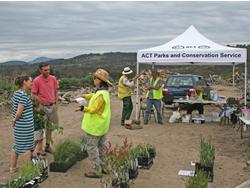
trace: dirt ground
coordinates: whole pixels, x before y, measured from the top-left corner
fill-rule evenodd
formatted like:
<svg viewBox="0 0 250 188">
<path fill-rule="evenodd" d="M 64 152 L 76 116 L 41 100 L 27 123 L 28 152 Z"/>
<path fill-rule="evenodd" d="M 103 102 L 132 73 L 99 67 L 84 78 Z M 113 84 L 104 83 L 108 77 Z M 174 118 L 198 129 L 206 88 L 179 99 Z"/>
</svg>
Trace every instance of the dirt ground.
<svg viewBox="0 0 250 188">
<path fill-rule="evenodd" d="M 165 110 L 163 119 L 164 125 L 156 124 L 153 117 L 150 121 L 148 125 L 143 125 L 143 129 L 135 130 L 126 129 L 120 125 L 120 121 L 122 109 L 122 102 L 112 96 L 111 103 L 112 118 L 108 136 L 113 145 L 117 144 L 121 145 L 126 136 L 130 143 L 132 140 L 134 146 L 140 143 L 151 143 L 157 146 L 156 150 L 157 154 L 152 167 L 148 170 L 139 170 L 139 175 L 135 181 L 131 188 L 180 188 L 185 187 L 187 177 L 177 175 L 180 170 L 194 170 L 194 166 L 189 165 L 191 160 L 199 161 L 199 136 L 201 132 L 206 136 L 211 135 L 216 147 L 216 156 L 214 166 L 214 182 L 209 184 L 209 188 L 229 188 L 237 186 L 250 178 L 250 172 L 246 172 L 242 169 L 246 166 L 246 161 L 250 159 L 249 138 L 240 139 L 240 131 L 226 124 L 219 127 L 219 122 L 207 122 L 204 124 L 180 123 L 171 124 L 167 122 L 172 113 L 171 111 Z M 75 188 L 85 187 L 90 188 L 96 188 L 100 187 L 100 180 L 96 179 L 89 179 L 84 177 L 84 173 L 90 170 L 89 160 L 85 159 L 75 165 L 65 173 L 61 173 L 49 172 L 49 178 L 40 185 L 41 188 L 55 188 L 59 187 L 64 188 L 68 187 Z M 54 144 L 52 148 L 61 140 L 68 139 L 77 139 L 84 134 L 81 125 L 83 113 L 79 112 L 73 112 L 77 105 L 75 102 L 68 105 L 59 106 L 59 110 L 60 126 L 64 126 L 64 134 L 60 135 L 53 133 Z M 13 129 L 10 125 L 12 115 L 6 112 L 1 112 L 0 121 L 0 135 L 1 139 L 0 146 L 2 152 L 0 152 L 0 182 L 12 175 L 18 176 L 19 172 L 14 174 L 10 174 L 8 170 L 10 165 L 10 152 L 14 142 Z M 232 96 L 232 87 L 220 86 L 213 86 L 213 89 L 217 89 L 219 95 Z M 209 115 L 212 112 L 220 112 L 219 108 L 212 106 L 205 106 L 205 115 Z M 133 96 L 134 106 L 134 111 L 131 119 L 135 118 L 135 96 Z M 49 163 L 53 161 L 53 155 L 47 154 Z M 235 91 L 235 96 L 238 97 L 243 93 Z M 18 164 L 22 164 L 21 156 L 19 157 Z M 248 136 L 249 128 L 243 135 Z"/>
</svg>

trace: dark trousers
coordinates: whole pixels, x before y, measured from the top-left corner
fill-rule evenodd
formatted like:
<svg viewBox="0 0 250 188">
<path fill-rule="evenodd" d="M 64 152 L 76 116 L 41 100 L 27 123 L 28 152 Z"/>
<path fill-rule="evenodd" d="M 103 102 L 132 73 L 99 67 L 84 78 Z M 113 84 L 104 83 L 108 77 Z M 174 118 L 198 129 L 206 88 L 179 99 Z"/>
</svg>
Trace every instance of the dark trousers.
<svg viewBox="0 0 250 188">
<path fill-rule="evenodd" d="M 194 109 L 198 110 L 199 114 L 203 114 L 204 110 L 203 105 L 204 104 L 198 103 L 194 104 L 188 104 L 187 110 L 187 114 L 191 114 L 193 110 L 196 110 Z"/>
<path fill-rule="evenodd" d="M 123 109 L 122 114 L 121 123 L 124 123 L 125 120 L 129 120 L 132 112 L 133 110 L 133 105 L 132 101 L 131 96 L 127 97 L 126 97 L 122 99 L 123 101 Z"/>
</svg>

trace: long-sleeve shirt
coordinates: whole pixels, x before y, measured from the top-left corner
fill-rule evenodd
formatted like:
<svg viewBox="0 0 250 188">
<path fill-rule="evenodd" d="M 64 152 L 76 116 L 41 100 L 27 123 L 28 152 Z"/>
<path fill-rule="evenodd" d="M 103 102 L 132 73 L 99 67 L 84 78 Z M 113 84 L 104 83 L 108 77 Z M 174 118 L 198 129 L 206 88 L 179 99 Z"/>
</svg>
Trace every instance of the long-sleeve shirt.
<svg viewBox="0 0 250 188">
<path fill-rule="evenodd" d="M 105 106 L 105 102 L 103 96 L 104 95 L 99 95 L 95 100 L 92 106 L 90 107 L 88 107 L 84 106 L 84 108 L 82 112 L 87 113 L 93 114 L 95 113 L 101 115 L 103 111 Z M 85 94 L 85 99 L 87 99 L 87 100 L 91 99 L 94 94 L 95 93 L 90 93 L 92 94 Z"/>
<path fill-rule="evenodd" d="M 125 74 L 124 77 L 123 82 L 122 80 L 123 85 L 130 87 L 130 88 L 134 86 L 134 82 L 132 80 L 131 82 L 129 81 L 127 76 Z"/>
</svg>

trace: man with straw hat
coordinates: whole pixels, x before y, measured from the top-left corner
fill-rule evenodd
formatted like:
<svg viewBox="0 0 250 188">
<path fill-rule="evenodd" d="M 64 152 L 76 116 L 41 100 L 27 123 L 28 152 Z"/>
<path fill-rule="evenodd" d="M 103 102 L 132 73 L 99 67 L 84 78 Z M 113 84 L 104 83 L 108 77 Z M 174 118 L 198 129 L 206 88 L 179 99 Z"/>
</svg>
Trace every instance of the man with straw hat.
<svg viewBox="0 0 250 188">
<path fill-rule="evenodd" d="M 144 124 L 146 124 L 148 123 L 149 115 L 151 111 L 152 105 L 154 105 L 156 109 L 157 113 L 157 119 L 159 124 L 162 125 L 163 125 L 162 119 L 161 108 L 161 100 L 163 96 L 162 91 L 162 84 L 161 79 L 157 76 L 159 76 L 159 74 L 156 69 L 152 69 L 154 70 L 151 70 L 152 77 L 149 80 L 147 86 L 147 92 L 146 96 L 147 100 L 147 109 L 145 110 L 146 114 L 144 120 Z"/>
<path fill-rule="evenodd" d="M 106 153 L 108 145 L 107 138 L 107 133 L 110 125 L 111 115 L 110 103 L 109 86 L 110 84 L 112 87 L 112 83 L 109 80 L 109 76 L 108 72 L 103 69 L 98 69 L 94 74 L 93 72 L 94 78 L 94 85 L 98 88 L 96 92 L 91 94 L 87 94 L 79 95 L 76 98 L 82 97 L 90 100 L 88 106 L 79 105 L 75 111 L 81 111 L 85 113 L 83 118 L 82 125 L 82 129 L 86 132 L 87 140 L 87 150 L 91 164 L 91 171 L 86 173 L 85 172 L 85 177 L 90 178 L 101 178 L 100 173 L 105 173 Z"/>
<path fill-rule="evenodd" d="M 122 100 L 123 102 L 123 108 L 121 121 L 121 125 L 124 126 L 124 124 L 125 120 L 129 120 L 132 112 L 133 110 L 133 105 L 131 97 L 131 88 L 135 85 L 136 81 L 136 79 L 141 75 L 137 74 L 132 80 L 133 81 L 129 81 L 128 77 L 130 76 L 133 71 L 128 67 L 125 67 L 123 72 L 121 73 L 124 74 L 120 77 L 119 81 L 118 90 L 118 99 Z"/>
<path fill-rule="evenodd" d="M 187 110 L 187 114 L 191 114 L 194 109 L 197 109 L 199 113 L 199 114 L 203 114 L 204 110 L 203 105 L 202 103 L 196 103 L 190 102 L 188 105 Z M 198 85 L 191 94 L 191 97 L 198 98 L 202 99 L 203 97 L 203 89 L 201 85 Z"/>
</svg>

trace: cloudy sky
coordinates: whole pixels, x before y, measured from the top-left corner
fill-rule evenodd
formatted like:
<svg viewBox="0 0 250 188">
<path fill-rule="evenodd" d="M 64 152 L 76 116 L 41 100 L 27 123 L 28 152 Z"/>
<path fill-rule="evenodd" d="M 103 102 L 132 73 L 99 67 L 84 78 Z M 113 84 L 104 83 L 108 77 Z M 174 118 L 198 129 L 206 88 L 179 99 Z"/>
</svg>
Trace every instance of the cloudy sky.
<svg viewBox="0 0 250 188">
<path fill-rule="evenodd" d="M 195 28 L 206 37 L 215 42 L 224 45 L 250 44 L 250 1 L 208 1 L 204 2 L 200 1 L 107 1 L 77 1 L 73 2 L 67 1 L 57 1 L 53 2 L 47 1 L 40 2 L 30 1 L 23 2 L 19 1 L 0 1 L 0 62 L 15 60 L 31 61 L 36 58 L 43 56 L 53 58 L 71 58 L 82 54 L 91 53 L 118 52 L 136 52 L 138 50 L 161 45 L 171 40 L 184 32 L 190 25 L 194 25 Z"/>
</svg>

